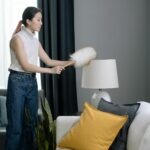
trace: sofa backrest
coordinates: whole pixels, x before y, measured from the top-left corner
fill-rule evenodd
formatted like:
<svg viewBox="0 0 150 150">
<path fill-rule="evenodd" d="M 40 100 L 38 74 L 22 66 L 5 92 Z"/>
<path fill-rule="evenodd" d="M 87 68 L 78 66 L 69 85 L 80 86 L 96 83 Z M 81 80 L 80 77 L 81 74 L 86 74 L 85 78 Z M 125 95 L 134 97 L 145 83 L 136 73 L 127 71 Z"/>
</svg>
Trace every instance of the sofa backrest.
<svg viewBox="0 0 150 150">
<path fill-rule="evenodd" d="M 44 98 L 44 91 L 43 90 L 39 90 L 38 93 L 39 98 L 42 99 Z M 0 89 L 0 96 L 6 96 L 7 90 L 5 89 Z"/>
</svg>

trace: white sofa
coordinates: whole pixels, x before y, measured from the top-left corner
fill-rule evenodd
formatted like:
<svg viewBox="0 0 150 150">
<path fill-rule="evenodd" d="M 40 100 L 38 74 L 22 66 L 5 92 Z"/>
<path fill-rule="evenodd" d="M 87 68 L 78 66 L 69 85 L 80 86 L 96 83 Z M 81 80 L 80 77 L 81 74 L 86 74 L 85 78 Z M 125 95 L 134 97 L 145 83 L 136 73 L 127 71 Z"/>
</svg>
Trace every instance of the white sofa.
<svg viewBox="0 0 150 150">
<path fill-rule="evenodd" d="M 150 150 L 150 103 L 142 101 L 140 102 L 141 104 L 139 110 L 138 110 L 134 119 L 130 126 L 128 133 L 127 148 L 127 150 Z M 76 122 L 81 118 L 78 116 L 58 116 L 56 120 L 56 142 L 57 144 L 60 140 L 67 132 L 73 125 Z"/>
</svg>

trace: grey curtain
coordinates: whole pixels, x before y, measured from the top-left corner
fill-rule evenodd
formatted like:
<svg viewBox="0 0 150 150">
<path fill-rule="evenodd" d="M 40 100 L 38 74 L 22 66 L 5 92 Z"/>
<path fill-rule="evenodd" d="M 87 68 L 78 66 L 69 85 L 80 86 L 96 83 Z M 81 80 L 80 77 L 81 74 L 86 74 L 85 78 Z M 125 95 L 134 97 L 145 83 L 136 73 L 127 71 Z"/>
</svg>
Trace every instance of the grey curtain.
<svg viewBox="0 0 150 150">
<path fill-rule="evenodd" d="M 39 35 L 40 40 L 45 50 L 49 56 L 53 59 L 64 60 L 68 60 L 70 54 L 74 52 L 74 1 L 72 0 L 38 0 L 38 7 L 42 9 L 43 21 L 43 25 Z M 49 102 L 52 112 L 53 117 L 54 119 L 59 115 L 70 115 L 74 114 L 78 111 L 77 104 L 76 83 L 76 78 L 75 71 L 74 67 L 69 67 L 60 75 L 54 75 L 42 74 L 42 87 L 44 90 L 45 95 Z M 42 62 L 40 66 L 45 66 Z"/>
</svg>

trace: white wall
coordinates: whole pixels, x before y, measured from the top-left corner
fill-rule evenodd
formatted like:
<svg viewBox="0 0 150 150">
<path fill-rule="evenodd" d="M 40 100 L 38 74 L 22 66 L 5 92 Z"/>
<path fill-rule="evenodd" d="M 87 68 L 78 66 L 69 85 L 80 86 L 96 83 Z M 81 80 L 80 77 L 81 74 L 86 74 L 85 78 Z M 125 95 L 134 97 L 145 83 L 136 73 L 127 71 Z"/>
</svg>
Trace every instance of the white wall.
<svg viewBox="0 0 150 150">
<path fill-rule="evenodd" d="M 94 47 L 97 51 L 97 59 L 117 59 L 117 63 L 119 80 L 120 87 L 118 89 L 114 89 L 108 90 L 111 96 L 113 101 L 119 103 L 129 103 L 134 102 L 140 100 L 147 100 L 148 94 L 148 37 L 147 39 L 148 31 L 148 20 L 147 16 L 148 9 L 147 5 L 149 0 L 74 0 L 75 12 L 75 31 L 76 49 L 78 49 L 86 46 L 90 46 Z M 84 89 L 81 88 L 81 75 L 82 69 L 80 68 L 76 70 L 77 76 L 77 89 L 79 109 L 81 111 L 84 101 L 90 101 L 92 93 L 94 92 L 94 90 Z"/>
</svg>

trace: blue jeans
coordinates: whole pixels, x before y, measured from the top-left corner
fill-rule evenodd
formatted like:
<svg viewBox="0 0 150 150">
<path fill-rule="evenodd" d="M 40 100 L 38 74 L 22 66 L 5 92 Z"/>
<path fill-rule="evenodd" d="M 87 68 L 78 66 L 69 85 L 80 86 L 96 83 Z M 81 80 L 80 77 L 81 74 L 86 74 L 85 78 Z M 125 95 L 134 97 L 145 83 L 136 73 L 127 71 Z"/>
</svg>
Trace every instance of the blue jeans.
<svg viewBox="0 0 150 150">
<path fill-rule="evenodd" d="M 38 98 L 38 94 L 37 83 L 36 79 L 35 74 L 31 74 L 18 72 L 10 71 L 9 77 L 8 79 L 7 100 L 6 105 L 7 109 L 7 113 L 8 123 L 6 130 L 5 150 L 33 150 L 34 148 L 34 144 L 33 144 L 35 136 L 35 127 L 37 122 L 37 118 Z M 27 111 L 28 109 L 29 115 L 29 120 L 25 119 L 25 107 Z"/>
</svg>

